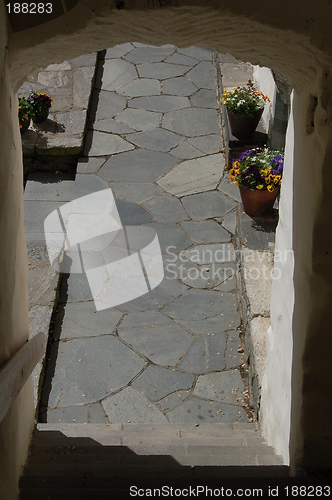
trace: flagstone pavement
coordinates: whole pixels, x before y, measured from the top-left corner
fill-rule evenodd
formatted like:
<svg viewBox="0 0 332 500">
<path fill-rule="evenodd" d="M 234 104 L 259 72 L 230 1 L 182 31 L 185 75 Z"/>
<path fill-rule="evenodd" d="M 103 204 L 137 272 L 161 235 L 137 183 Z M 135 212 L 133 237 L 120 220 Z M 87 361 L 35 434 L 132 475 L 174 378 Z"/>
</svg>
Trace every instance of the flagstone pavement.
<svg viewBox="0 0 332 500">
<path fill-rule="evenodd" d="M 241 368 L 241 347 L 234 240 L 238 194 L 227 178 L 218 115 L 212 51 L 193 47 L 179 50 L 170 44 L 159 48 L 135 43 L 128 43 L 106 50 L 102 76 L 96 81 L 91 106 L 93 111 L 87 135 L 83 157 L 79 159 L 75 179 L 65 174 L 34 173 L 29 176 L 25 192 L 26 230 L 28 244 L 42 240 L 44 218 L 63 204 L 79 197 L 109 188 L 113 191 L 122 225 L 152 227 L 157 233 L 162 251 L 165 276 L 160 285 L 144 295 L 112 308 L 96 311 L 86 274 L 63 274 L 40 409 L 41 420 L 45 422 L 118 423 L 165 423 L 248 422 L 245 374 Z"/>
</svg>

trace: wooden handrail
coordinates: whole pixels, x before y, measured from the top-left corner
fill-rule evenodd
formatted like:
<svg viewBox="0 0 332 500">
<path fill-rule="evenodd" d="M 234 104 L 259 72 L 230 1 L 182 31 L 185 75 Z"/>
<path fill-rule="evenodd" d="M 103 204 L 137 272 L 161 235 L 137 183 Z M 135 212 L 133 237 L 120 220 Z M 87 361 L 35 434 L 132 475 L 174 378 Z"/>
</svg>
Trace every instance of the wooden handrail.
<svg viewBox="0 0 332 500">
<path fill-rule="evenodd" d="M 0 369 L 0 421 L 1 423 L 9 409 L 22 388 L 45 351 L 45 337 L 44 333 L 40 332 L 30 340 Z"/>
</svg>

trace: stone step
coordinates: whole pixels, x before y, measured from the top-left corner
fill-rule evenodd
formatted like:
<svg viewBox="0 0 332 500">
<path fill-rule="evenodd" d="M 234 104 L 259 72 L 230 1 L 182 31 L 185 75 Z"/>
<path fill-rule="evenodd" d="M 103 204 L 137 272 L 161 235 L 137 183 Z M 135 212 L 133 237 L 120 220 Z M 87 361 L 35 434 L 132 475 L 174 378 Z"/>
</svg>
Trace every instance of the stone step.
<svg viewBox="0 0 332 500">
<path fill-rule="evenodd" d="M 210 485 L 218 485 L 219 478 L 244 477 L 248 478 L 271 477 L 281 478 L 288 475 L 288 467 L 283 466 L 281 458 L 276 455 L 271 447 L 267 446 L 255 424 L 203 424 L 198 427 L 188 424 L 122 424 L 38 424 L 33 437 L 28 462 L 21 480 L 21 499 L 38 498 L 104 498 L 112 492 L 112 498 L 123 498 L 128 496 L 129 487 L 134 484 L 140 484 L 145 487 L 159 487 L 164 484 L 198 485 L 204 480 Z"/>
</svg>

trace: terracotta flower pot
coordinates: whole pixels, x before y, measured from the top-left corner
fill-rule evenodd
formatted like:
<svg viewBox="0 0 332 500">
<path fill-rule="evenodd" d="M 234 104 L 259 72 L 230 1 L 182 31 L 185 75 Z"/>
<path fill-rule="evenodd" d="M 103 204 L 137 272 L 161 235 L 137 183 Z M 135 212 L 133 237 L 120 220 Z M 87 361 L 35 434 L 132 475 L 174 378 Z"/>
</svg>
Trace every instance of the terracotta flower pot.
<svg viewBox="0 0 332 500">
<path fill-rule="evenodd" d="M 28 130 L 30 123 L 30 117 L 28 120 L 24 120 L 21 124 L 20 131 L 21 134 L 23 134 Z"/>
<path fill-rule="evenodd" d="M 47 110 L 44 110 L 40 113 L 36 113 L 34 118 L 33 119 L 34 123 L 41 123 L 45 121 L 46 121 L 49 115 L 49 109 L 45 109 Z"/>
<path fill-rule="evenodd" d="M 272 209 L 275 201 L 280 191 L 280 187 L 275 188 L 272 192 L 265 190 L 255 190 L 239 187 L 244 211 L 250 216 L 260 216 L 268 214 Z"/>
<path fill-rule="evenodd" d="M 227 108 L 228 117 L 232 135 L 240 140 L 252 138 L 258 125 L 264 109 L 259 110 L 252 118 L 245 117 L 238 115 L 230 113 Z"/>
</svg>

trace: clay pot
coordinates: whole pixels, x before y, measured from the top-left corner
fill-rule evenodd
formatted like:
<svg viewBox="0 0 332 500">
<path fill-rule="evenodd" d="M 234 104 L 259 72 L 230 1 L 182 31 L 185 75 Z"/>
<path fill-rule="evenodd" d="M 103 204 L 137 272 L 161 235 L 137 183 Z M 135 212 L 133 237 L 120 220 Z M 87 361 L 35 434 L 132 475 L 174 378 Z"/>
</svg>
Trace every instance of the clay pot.
<svg viewBox="0 0 332 500">
<path fill-rule="evenodd" d="M 265 190 L 255 190 L 239 187 L 242 201 L 243 207 L 244 212 L 253 217 L 258 216 L 266 215 L 271 212 L 275 201 L 280 191 L 280 187 L 275 188 L 272 192 Z"/>
<path fill-rule="evenodd" d="M 264 109 L 260 109 L 252 118 L 245 117 L 230 113 L 227 109 L 228 116 L 231 132 L 233 136 L 240 140 L 248 139 L 252 138 L 258 125 Z"/>
<path fill-rule="evenodd" d="M 30 117 L 28 120 L 24 120 L 21 124 L 20 131 L 21 134 L 23 134 L 28 130 L 30 123 Z"/>
<path fill-rule="evenodd" d="M 47 119 L 49 115 L 49 109 L 47 109 L 40 113 L 36 113 L 34 118 L 33 119 L 34 123 L 41 123 L 47 120 Z"/>
</svg>

